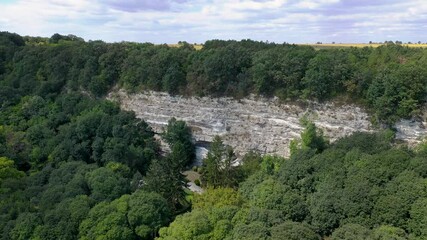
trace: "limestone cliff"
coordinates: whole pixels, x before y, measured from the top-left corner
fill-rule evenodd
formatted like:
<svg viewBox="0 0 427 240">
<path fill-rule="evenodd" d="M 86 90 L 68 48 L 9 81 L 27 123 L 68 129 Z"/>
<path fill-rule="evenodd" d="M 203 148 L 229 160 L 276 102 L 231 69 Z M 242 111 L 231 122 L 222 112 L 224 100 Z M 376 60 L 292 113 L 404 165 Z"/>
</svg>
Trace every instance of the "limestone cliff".
<svg viewBox="0 0 427 240">
<path fill-rule="evenodd" d="M 352 105 L 338 105 L 330 102 L 321 104 L 314 102 L 307 103 L 302 106 L 291 104 L 282 104 L 276 99 L 270 99 L 251 97 L 239 100 L 229 98 L 193 97 L 187 98 L 179 96 L 172 96 L 165 93 L 155 92 L 147 92 L 135 94 L 128 94 L 122 90 L 110 94 L 109 98 L 119 102 L 123 109 L 135 111 L 137 116 L 147 121 L 156 132 L 161 132 L 168 120 L 172 117 L 186 121 L 192 129 L 196 141 L 211 141 L 215 135 L 220 135 L 226 144 L 233 146 L 236 152 L 241 155 L 252 149 L 264 153 L 289 156 L 289 144 L 292 139 L 299 138 L 303 128 L 300 123 L 300 118 L 306 116 L 316 124 L 319 128 L 323 129 L 325 135 L 332 141 L 357 131 L 368 132 L 375 130 L 369 120 L 369 115 L 362 108 Z M 426 129 L 427 124 L 425 120 L 421 121 L 402 121 L 396 125 L 397 133 L 397 138 L 410 143 L 418 142 L 427 135 Z"/>
</svg>

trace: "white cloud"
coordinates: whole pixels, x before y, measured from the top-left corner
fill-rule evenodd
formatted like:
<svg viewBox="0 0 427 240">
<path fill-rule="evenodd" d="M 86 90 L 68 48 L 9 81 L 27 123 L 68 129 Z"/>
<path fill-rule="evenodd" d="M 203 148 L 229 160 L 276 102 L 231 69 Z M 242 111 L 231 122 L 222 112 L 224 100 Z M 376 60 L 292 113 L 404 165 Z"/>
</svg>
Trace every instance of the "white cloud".
<svg viewBox="0 0 427 240">
<path fill-rule="evenodd" d="M 215 0 L 162 0 L 156 1 L 140 0 L 128 0 L 128 5 L 123 1 L 111 0 L 107 1 L 97 0 L 18 0 L 14 3 L 1 5 L 0 27 L 4 30 L 15 32 L 24 35 L 35 35 L 50 36 L 56 32 L 64 34 L 71 33 L 89 39 L 102 39 L 108 41 L 128 40 L 133 41 L 172 42 L 183 40 L 198 42 L 213 38 L 237 39 L 248 38 L 281 42 L 351 41 L 356 42 L 373 40 L 382 41 L 389 36 L 395 36 L 404 41 L 426 40 L 427 34 L 424 30 L 427 23 L 427 2 L 423 0 L 391 1 L 377 1 L 374 6 L 370 1 L 342 0 Z"/>
</svg>

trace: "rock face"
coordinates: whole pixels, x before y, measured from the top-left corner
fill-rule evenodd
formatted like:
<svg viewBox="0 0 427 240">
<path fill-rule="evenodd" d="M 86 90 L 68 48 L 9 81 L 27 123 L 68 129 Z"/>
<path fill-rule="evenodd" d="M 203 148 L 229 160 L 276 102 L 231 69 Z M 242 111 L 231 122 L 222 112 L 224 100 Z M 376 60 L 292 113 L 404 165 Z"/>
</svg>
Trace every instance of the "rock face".
<svg viewBox="0 0 427 240">
<path fill-rule="evenodd" d="M 242 155 L 248 151 L 253 150 L 266 154 L 277 154 L 283 156 L 289 156 L 289 144 L 292 139 L 299 139 L 303 128 L 300 123 L 300 119 L 305 116 L 323 130 L 325 135 L 332 141 L 357 131 L 370 132 L 375 130 L 370 123 L 368 114 L 362 109 L 353 105 L 339 105 L 332 103 L 320 103 L 311 102 L 304 106 L 279 103 L 278 99 L 268 99 L 251 97 L 246 99 L 236 100 L 229 98 L 193 97 L 187 98 L 179 96 L 171 96 L 165 93 L 155 92 L 149 92 L 134 94 L 128 94 L 123 91 L 110 93 L 109 98 L 119 102 L 123 109 L 134 111 L 138 117 L 148 122 L 156 132 L 161 132 L 163 128 L 171 117 L 186 121 L 191 128 L 196 141 L 211 141 L 215 135 L 220 135 L 225 143 L 233 147 L 238 155 Z M 427 122 L 408 122 L 396 126 L 399 131 L 396 137 L 412 142 L 416 142 L 426 135 Z"/>
</svg>

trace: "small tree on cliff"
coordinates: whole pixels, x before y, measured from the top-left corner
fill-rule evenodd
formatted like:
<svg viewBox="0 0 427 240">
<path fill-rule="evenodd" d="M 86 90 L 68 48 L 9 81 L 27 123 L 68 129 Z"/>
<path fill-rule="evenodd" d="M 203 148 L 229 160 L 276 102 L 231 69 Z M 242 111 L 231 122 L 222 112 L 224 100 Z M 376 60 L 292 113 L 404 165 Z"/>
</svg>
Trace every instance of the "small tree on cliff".
<svg viewBox="0 0 427 240">
<path fill-rule="evenodd" d="M 305 128 L 304 130 L 301 134 L 301 144 L 296 140 L 295 139 L 291 141 L 290 145 L 290 149 L 291 155 L 300 149 L 300 146 L 299 148 L 300 145 L 302 149 L 315 149 L 318 154 L 327 148 L 329 144 L 328 140 L 324 138 L 322 130 L 317 128 L 313 122 L 311 122 L 305 118 L 301 118 L 301 123 Z"/>
</svg>

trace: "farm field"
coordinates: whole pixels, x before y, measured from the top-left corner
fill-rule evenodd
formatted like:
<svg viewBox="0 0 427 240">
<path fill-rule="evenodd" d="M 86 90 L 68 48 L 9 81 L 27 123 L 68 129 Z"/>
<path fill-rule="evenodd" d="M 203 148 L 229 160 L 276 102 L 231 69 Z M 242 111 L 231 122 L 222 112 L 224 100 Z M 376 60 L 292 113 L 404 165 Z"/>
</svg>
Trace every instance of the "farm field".
<svg viewBox="0 0 427 240">
<path fill-rule="evenodd" d="M 201 50 L 203 48 L 203 44 L 189 44 L 191 45 L 197 50 Z M 180 47 L 183 45 L 178 43 L 176 44 L 166 44 L 170 47 Z"/>
<path fill-rule="evenodd" d="M 297 44 L 295 45 L 306 46 L 311 46 L 315 48 L 316 50 L 334 48 L 341 48 L 358 47 L 356 48 L 371 47 L 376 48 L 386 44 L 380 43 L 371 43 L 373 44 L 365 43 L 334 43 L 336 44 L 330 43 L 315 44 L 309 43 L 304 43 L 302 44 Z M 398 45 L 405 46 L 412 48 L 427 48 L 427 44 L 423 43 L 421 44 L 414 43 L 410 44 L 400 44 Z M 203 48 L 203 44 L 192 44 L 196 50 L 200 50 Z M 179 47 L 182 45 L 177 43 L 178 44 L 168 44 L 168 46 L 173 47 Z"/>
<path fill-rule="evenodd" d="M 365 43 L 334 43 L 336 44 L 331 43 L 313 44 L 308 43 L 306 44 L 298 44 L 296 45 L 307 46 L 311 46 L 315 48 L 315 49 L 334 48 L 341 48 L 356 47 L 360 48 L 367 47 L 373 47 L 375 48 L 386 44 L 380 43 L 371 43 L 373 44 Z M 407 46 L 411 48 L 426 48 L 427 46 L 427 44 L 417 44 L 413 43 L 415 44 L 401 44 L 399 45 L 406 46 Z"/>
</svg>

